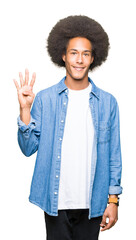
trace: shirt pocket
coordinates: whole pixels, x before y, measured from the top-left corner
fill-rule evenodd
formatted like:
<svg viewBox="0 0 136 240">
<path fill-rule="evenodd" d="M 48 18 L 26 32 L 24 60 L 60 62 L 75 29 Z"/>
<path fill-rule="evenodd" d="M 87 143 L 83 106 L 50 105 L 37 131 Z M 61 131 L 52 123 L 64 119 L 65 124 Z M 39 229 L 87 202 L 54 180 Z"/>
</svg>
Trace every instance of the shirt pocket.
<svg viewBox="0 0 136 240">
<path fill-rule="evenodd" d="M 98 131 L 98 143 L 100 143 L 109 142 L 110 140 L 110 126 L 109 122 L 101 121 L 99 122 Z"/>
</svg>

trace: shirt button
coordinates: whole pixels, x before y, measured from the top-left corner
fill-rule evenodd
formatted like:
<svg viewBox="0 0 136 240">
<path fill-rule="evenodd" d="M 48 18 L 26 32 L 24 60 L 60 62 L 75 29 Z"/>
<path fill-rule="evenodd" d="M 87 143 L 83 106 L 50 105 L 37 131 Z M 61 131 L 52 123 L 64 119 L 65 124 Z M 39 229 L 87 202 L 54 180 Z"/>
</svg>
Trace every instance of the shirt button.
<svg viewBox="0 0 136 240">
<path fill-rule="evenodd" d="M 56 175 L 56 178 L 58 178 L 58 175 Z"/>
<path fill-rule="evenodd" d="M 60 158 L 60 156 L 57 157 Z"/>
<path fill-rule="evenodd" d="M 62 103 L 65 105 L 66 105 L 66 102 Z"/>
<path fill-rule="evenodd" d="M 57 192 L 54 192 L 55 195 L 57 195 Z"/>
<path fill-rule="evenodd" d="M 67 89 L 64 91 L 67 92 Z"/>
<path fill-rule="evenodd" d="M 59 138 L 60 142 L 62 139 L 63 138 Z"/>
<path fill-rule="evenodd" d="M 61 122 L 64 122 L 64 120 L 61 120 Z"/>
</svg>

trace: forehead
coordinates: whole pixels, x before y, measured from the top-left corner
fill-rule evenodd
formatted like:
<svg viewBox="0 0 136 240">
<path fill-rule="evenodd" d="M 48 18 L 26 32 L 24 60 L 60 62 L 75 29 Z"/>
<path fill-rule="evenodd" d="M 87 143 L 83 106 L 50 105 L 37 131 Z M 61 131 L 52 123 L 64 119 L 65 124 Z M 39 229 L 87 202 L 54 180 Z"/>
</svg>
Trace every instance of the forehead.
<svg viewBox="0 0 136 240">
<path fill-rule="evenodd" d="M 73 49 L 82 50 L 92 50 L 92 45 L 90 41 L 91 40 L 86 39 L 88 38 L 80 37 L 76 37 L 71 39 L 70 39 L 67 46 L 67 50 Z"/>
</svg>

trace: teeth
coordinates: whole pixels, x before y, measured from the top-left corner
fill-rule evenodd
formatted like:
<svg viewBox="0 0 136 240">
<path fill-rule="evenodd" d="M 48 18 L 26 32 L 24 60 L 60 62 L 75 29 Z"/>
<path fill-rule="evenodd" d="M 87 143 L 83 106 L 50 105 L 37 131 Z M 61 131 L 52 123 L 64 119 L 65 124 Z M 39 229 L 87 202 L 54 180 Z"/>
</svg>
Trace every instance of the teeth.
<svg viewBox="0 0 136 240">
<path fill-rule="evenodd" d="M 82 67 L 73 67 L 77 70 L 81 70 L 85 68 Z"/>
</svg>

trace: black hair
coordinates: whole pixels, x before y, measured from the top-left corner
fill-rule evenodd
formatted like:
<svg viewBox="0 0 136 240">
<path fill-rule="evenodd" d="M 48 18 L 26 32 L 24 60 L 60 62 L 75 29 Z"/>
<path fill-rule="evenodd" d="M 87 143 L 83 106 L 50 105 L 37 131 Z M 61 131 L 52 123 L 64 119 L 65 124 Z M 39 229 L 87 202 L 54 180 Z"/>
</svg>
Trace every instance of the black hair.
<svg viewBox="0 0 136 240">
<path fill-rule="evenodd" d="M 62 54 L 66 54 L 66 50 L 69 40 L 76 37 L 82 37 L 86 38 L 91 41 L 92 47 L 92 56 L 94 57 L 94 61 L 93 62 L 90 66 L 89 70 L 91 70 L 98 66 L 99 66 L 107 59 L 109 47 L 110 46 L 109 41 L 108 35 L 107 34 L 99 23 L 92 19 L 86 16 L 80 15 L 77 15 L 73 16 L 69 16 L 58 21 L 49 34 L 47 41 L 47 50 L 51 58 L 52 62 L 56 64 L 61 67 L 65 67 L 65 63 L 62 59 Z"/>
</svg>

